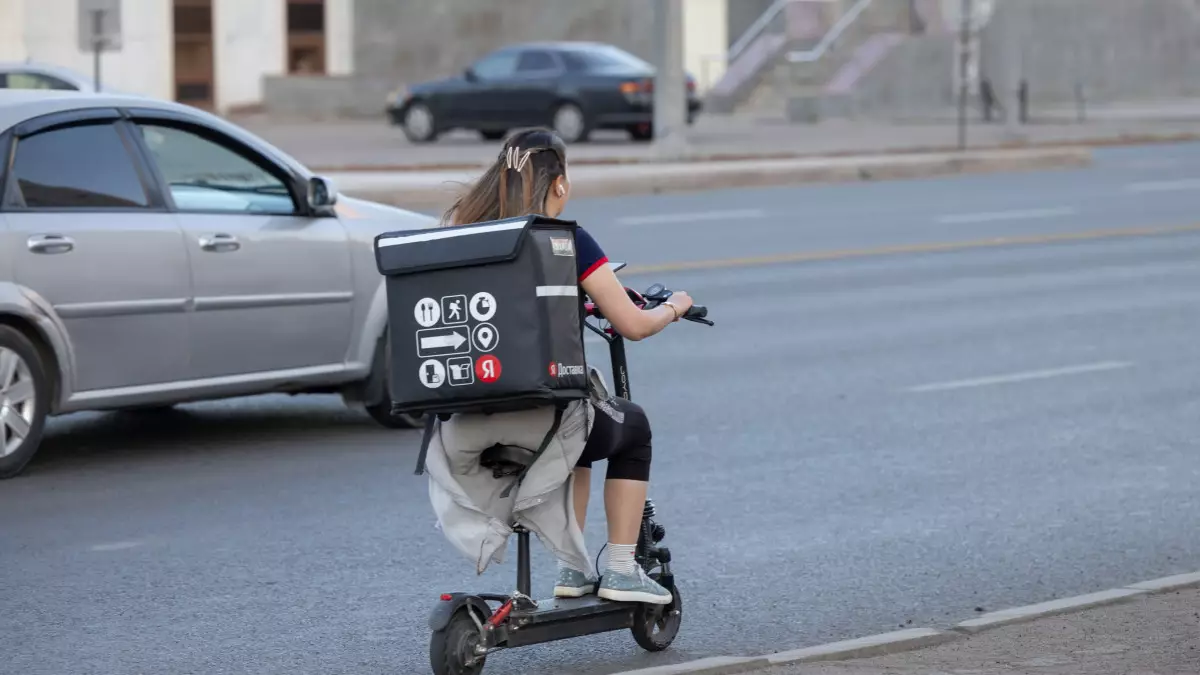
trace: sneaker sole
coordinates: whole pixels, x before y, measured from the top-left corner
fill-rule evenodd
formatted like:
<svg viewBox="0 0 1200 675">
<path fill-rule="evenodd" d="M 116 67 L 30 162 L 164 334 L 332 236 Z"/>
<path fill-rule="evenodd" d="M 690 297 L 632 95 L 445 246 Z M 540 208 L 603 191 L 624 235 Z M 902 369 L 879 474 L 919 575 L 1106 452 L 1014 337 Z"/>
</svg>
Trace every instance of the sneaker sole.
<svg viewBox="0 0 1200 675">
<path fill-rule="evenodd" d="M 665 596 L 635 591 L 623 591 L 612 589 L 602 589 L 597 593 L 600 598 L 616 602 L 639 603 L 658 605 L 666 605 L 671 603 L 673 596 L 669 593 Z"/>
<path fill-rule="evenodd" d="M 584 587 L 573 588 L 563 587 L 555 587 L 554 592 L 554 596 L 560 598 L 580 598 L 595 592 L 595 585 L 591 585 Z"/>
</svg>

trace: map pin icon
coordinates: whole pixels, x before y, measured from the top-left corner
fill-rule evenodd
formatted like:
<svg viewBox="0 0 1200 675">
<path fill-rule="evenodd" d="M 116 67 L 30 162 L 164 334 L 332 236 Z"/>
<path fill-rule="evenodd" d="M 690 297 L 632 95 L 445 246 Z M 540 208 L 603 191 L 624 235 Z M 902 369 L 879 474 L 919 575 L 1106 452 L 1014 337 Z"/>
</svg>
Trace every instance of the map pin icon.
<svg viewBox="0 0 1200 675">
<path fill-rule="evenodd" d="M 490 347 L 494 337 L 493 331 L 484 325 L 478 332 L 480 342 L 484 348 Z"/>
</svg>

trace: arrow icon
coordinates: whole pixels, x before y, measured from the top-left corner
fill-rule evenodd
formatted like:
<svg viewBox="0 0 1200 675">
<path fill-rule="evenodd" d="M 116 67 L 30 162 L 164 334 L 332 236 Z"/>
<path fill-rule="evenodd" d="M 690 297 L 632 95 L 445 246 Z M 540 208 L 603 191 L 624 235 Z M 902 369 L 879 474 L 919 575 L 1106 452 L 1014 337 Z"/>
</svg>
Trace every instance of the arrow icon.
<svg viewBox="0 0 1200 675">
<path fill-rule="evenodd" d="M 458 349 L 467 341 L 467 337 L 455 331 L 449 334 L 426 336 L 420 337 L 420 345 L 421 349 L 436 349 L 449 348 Z"/>
</svg>

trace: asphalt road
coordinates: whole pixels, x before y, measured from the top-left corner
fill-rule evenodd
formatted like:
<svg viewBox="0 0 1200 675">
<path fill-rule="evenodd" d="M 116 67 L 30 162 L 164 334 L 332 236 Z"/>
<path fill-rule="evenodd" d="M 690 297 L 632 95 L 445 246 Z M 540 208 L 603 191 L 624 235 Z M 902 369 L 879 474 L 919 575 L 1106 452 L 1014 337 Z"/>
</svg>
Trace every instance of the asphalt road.
<svg viewBox="0 0 1200 675">
<path fill-rule="evenodd" d="M 631 349 L 633 395 L 651 412 L 656 441 L 652 492 L 669 535 L 685 605 L 684 627 L 672 651 L 647 656 L 622 632 L 495 655 L 485 671 L 494 674 L 604 673 L 713 655 L 787 649 L 914 625 L 949 623 L 988 610 L 1200 569 L 1200 468 L 1194 448 L 1200 409 L 1200 231 L 1135 237 L 1132 228 L 1185 226 L 1200 222 L 1200 147 L 1163 146 L 1106 152 L 1093 170 L 589 201 L 571 207 L 614 256 L 644 265 L 839 250 L 824 261 L 672 271 L 626 279 L 639 287 L 661 279 L 710 305 L 716 328 L 683 324 Z M 387 432 L 328 397 L 266 397 L 186 407 L 173 412 L 74 416 L 52 423 L 44 451 L 23 478 L 0 484 L 0 630 L 5 646 L 0 672 L 27 675 L 158 673 L 427 673 L 426 615 L 441 591 L 512 589 L 515 556 L 478 579 L 435 528 L 423 480 L 412 475 L 418 432 Z M 548 595 L 554 563 L 535 545 L 535 585 Z M 596 551 L 605 538 L 598 500 L 587 531 Z M 1019 236 L 1027 243 L 996 246 L 996 239 Z M 974 247 L 935 250 L 958 241 Z"/>
</svg>

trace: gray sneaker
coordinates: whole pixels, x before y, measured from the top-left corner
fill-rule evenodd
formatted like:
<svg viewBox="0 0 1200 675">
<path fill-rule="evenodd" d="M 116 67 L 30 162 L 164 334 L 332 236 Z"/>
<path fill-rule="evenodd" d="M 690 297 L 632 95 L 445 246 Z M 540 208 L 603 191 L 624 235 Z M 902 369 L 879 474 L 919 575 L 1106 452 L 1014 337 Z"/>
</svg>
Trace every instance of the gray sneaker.
<svg viewBox="0 0 1200 675">
<path fill-rule="evenodd" d="M 583 573 L 566 567 L 560 567 L 557 581 L 554 590 L 554 596 L 560 598 L 578 598 L 596 592 L 597 579 L 589 577 Z"/>
<path fill-rule="evenodd" d="M 642 567 L 636 567 L 633 575 L 617 574 L 608 569 L 603 576 L 598 594 L 600 598 L 618 602 L 644 603 L 658 605 L 667 605 L 674 599 L 671 593 L 646 575 Z"/>
</svg>

